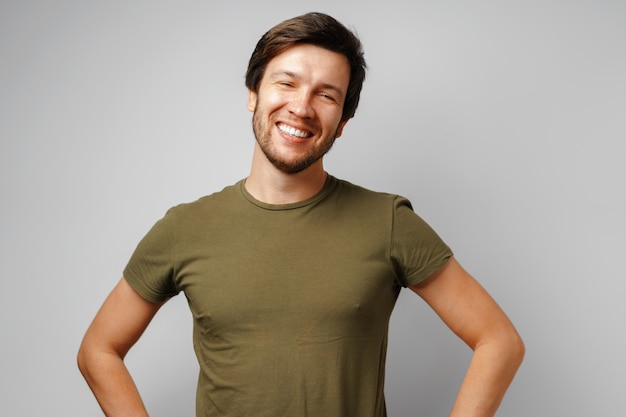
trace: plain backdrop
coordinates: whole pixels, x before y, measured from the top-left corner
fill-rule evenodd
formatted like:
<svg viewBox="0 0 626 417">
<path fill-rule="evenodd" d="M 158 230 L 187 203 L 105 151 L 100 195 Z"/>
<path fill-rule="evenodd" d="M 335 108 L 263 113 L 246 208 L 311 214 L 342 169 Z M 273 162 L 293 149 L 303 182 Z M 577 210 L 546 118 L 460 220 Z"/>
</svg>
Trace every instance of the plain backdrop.
<svg viewBox="0 0 626 417">
<path fill-rule="evenodd" d="M 325 161 L 330 173 L 366 187 L 409 196 L 417 210 L 452 247 L 461 263 L 489 290 L 516 324 L 527 345 L 527 357 L 503 403 L 498 416 L 623 416 L 626 367 L 624 255 L 626 248 L 626 7 L 624 0 L 505 0 L 269 1 L 4 1 L 0 2 L 0 348 L 0 416 L 99 416 L 101 412 L 75 365 L 75 355 L 84 331 L 120 274 L 137 242 L 169 207 L 216 191 L 248 175 L 253 139 L 243 80 L 247 61 L 258 38 L 278 21 L 313 10 L 328 12 L 360 34 L 369 67 L 360 108 Z M 416 296 L 403 291 L 391 321 L 386 392 L 390 417 L 447 416 L 471 353 Z M 153 417 L 193 416 L 197 368 L 191 345 L 191 319 L 183 295 L 166 304 L 127 360 Z"/>
</svg>

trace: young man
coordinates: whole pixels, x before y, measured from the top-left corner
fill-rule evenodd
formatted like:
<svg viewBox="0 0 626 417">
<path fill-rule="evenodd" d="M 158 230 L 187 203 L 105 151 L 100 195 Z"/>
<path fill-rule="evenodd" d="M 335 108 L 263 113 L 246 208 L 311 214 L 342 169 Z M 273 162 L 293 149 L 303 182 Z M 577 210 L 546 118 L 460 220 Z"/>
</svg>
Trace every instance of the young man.
<svg viewBox="0 0 626 417">
<path fill-rule="evenodd" d="M 383 389 L 388 321 L 401 287 L 408 287 L 421 296 L 462 340 L 475 352 L 450 416 L 493 416 L 522 359 L 525 347 L 509 319 L 479 284 L 461 268 L 444 242 L 411 209 L 410 203 L 402 197 L 372 192 L 328 175 L 323 168 L 323 157 L 355 112 L 366 68 L 359 40 L 341 24 L 327 15 L 312 13 L 280 23 L 261 38 L 251 58 L 246 78 L 256 140 L 250 176 L 218 193 L 172 208 L 141 241 L 119 280 L 86 333 L 78 355 L 79 367 L 107 416 L 147 416 L 146 409 L 122 360 L 163 303 L 183 290 L 194 318 L 194 346 L 200 367 L 197 400 L 197 416 L 331 416 L 378 417 L 386 415 Z"/>
</svg>

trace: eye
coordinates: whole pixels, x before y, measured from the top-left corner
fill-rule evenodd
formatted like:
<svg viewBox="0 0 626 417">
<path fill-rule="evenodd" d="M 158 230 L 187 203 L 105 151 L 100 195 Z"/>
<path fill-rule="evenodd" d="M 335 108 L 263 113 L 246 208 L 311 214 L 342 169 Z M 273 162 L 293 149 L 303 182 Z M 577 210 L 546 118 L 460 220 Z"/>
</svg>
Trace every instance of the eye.
<svg viewBox="0 0 626 417">
<path fill-rule="evenodd" d="M 331 94 L 324 92 L 320 92 L 319 95 L 321 97 L 325 100 L 327 100 L 333 102 L 337 102 L 336 98 Z"/>
</svg>

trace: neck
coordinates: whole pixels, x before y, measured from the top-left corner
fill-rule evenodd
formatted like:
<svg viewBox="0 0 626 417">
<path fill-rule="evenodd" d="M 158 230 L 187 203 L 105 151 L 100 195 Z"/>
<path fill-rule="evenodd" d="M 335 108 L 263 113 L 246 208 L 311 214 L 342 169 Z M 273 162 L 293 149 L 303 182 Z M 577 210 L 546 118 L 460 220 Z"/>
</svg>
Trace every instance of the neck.
<svg viewBox="0 0 626 417">
<path fill-rule="evenodd" d="M 265 203 L 272 204 L 288 204 L 303 201 L 317 194 L 323 187 L 327 178 L 327 173 L 324 171 L 322 159 L 300 172 L 293 174 L 287 174 L 275 168 L 267 159 L 257 145 L 254 151 L 252 166 L 250 174 L 245 183 L 246 190 L 256 199 Z"/>
</svg>

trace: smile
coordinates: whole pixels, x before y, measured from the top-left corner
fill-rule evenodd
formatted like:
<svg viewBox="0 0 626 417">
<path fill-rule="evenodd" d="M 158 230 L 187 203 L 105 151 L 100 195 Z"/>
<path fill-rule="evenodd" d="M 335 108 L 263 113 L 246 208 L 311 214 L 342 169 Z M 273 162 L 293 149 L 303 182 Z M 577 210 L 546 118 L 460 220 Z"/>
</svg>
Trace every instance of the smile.
<svg viewBox="0 0 626 417">
<path fill-rule="evenodd" d="M 297 129 L 293 127 L 282 124 L 277 124 L 278 129 L 282 132 L 298 138 L 306 138 L 310 136 L 312 135 L 308 132 L 301 130 Z"/>
</svg>

